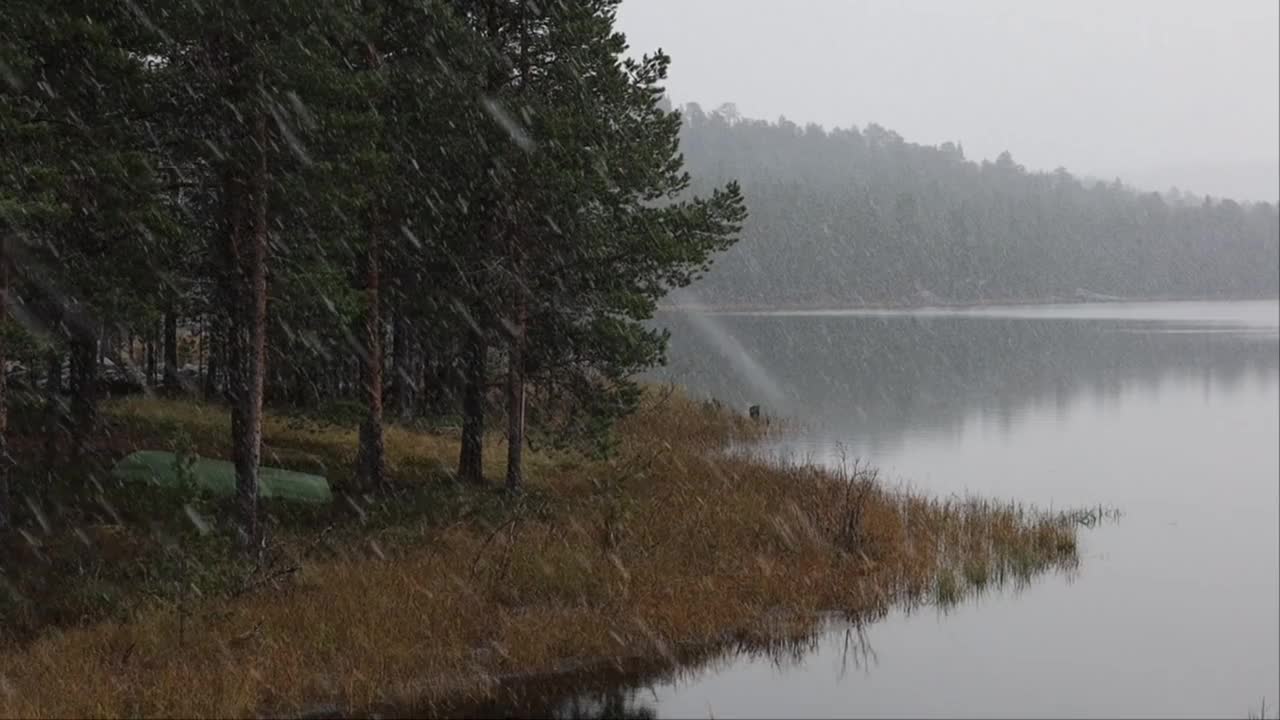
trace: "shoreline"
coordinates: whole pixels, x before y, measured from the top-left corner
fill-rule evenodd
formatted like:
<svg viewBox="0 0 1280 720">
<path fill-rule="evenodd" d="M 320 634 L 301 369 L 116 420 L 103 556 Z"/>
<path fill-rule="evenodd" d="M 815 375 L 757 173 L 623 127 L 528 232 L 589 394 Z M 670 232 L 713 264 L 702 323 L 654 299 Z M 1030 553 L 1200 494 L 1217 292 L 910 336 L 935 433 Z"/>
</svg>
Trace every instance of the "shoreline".
<svg viewBox="0 0 1280 720">
<path fill-rule="evenodd" d="M 684 313 L 696 312 L 719 314 L 746 313 L 830 313 L 872 311 L 902 312 L 921 310 L 960 310 L 990 307 L 997 308 L 1092 304 L 1117 304 L 1191 302 L 1248 302 L 1279 301 L 1280 297 L 1230 296 L 1163 296 L 1125 297 L 1101 296 L 1095 297 L 1068 296 L 1057 298 L 997 299 L 963 301 L 947 301 L 939 298 L 926 301 L 839 304 L 825 303 L 786 303 L 764 304 L 750 303 L 724 304 L 682 303 L 658 306 L 657 312 Z"/>
<path fill-rule="evenodd" d="M 248 567 L 223 530 L 196 532 L 182 510 L 195 501 L 206 525 L 226 528 L 226 515 L 211 501 L 174 498 L 175 505 L 159 512 L 130 492 L 109 499 L 125 518 L 114 525 L 70 524 L 42 542 L 44 558 L 27 567 L 88 567 L 100 597 L 117 599 L 88 613 L 79 601 L 83 574 L 15 572 L 5 578 L 22 584 L 26 611 L 66 616 L 0 652 L 1 716 L 234 716 L 328 712 L 360 714 L 382 708 L 459 708 L 500 699 L 513 682 L 595 665 L 653 661 L 662 672 L 678 667 L 681 648 L 708 648 L 727 637 L 766 645 L 778 630 L 808 635 L 824 612 L 871 619 L 901 603 L 948 606 L 981 591 L 1073 568 L 1079 563 L 1077 535 L 1090 513 L 1028 511 L 1012 499 L 938 498 L 883 486 L 873 473 L 853 473 L 722 455 L 729 443 L 763 439 L 769 430 L 737 413 L 651 388 L 640 411 L 619 423 L 617 455 L 609 461 L 550 451 L 531 452 L 529 489 L 515 498 L 495 491 L 505 445 L 494 441 L 484 447 L 491 485 L 476 489 L 422 473 L 456 456 L 458 439 L 394 426 L 386 435 L 389 466 L 397 484 L 383 499 L 361 500 L 357 514 L 340 504 L 311 516 L 275 513 L 274 566 Z M 183 433 L 205 457 L 225 452 L 227 410 L 190 401 L 144 398 L 115 401 L 106 410 L 116 437 L 155 447 Z M 351 461 L 356 428 L 303 426 L 268 413 L 264 443 L 307 450 L 335 471 Z M 138 585 L 137 569 L 170 573 Z M 79 677 L 76 692 L 66 693 L 65 677 Z"/>
</svg>

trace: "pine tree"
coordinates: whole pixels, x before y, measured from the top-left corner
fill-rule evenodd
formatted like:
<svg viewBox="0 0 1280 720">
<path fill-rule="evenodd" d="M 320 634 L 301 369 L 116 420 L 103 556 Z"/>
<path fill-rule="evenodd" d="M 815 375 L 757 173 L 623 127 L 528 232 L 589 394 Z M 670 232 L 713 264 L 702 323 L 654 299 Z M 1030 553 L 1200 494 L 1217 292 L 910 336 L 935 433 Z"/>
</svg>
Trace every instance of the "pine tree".
<svg viewBox="0 0 1280 720">
<path fill-rule="evenodd" d="M 488 43 L 484 102 L 489 115 L 491 167 L 487 192 L 489 231 L 481 240 L 492 254 L 504 300 L 496 325 L 506 344 L 507 488 L 517 491 L 523 483 L 522 455 L 527 411 L 525 389 L 535 356 L 545 389 L 573 387 L 578 401 L 594 396 L 597 402 L 558 402 L 557 409 L 577 431 L 586 427 L 575 419 L 594 414 L 594 430 L 608 427 L 608 419 L 633 406 L 639 394 L 627 375 L 660 361 L 665 338 L 641 325 L 651 316 L 658 298 L 705 266 L 711 253 L 729 246 L 745 211 L 735 185 L 714 192 L 708 201 L 682 198 L 688 184 L 678 150 L 679 116 L 663 110 L 661 87 L 669 61 L 662 53 L 636 61 L 622 59 L 626 39 L 614 30 L 616 0 L 563 3 L 486 2 L 472 4 L 472 21 Z"/>
<path fill-rule="evenodd" d="M 157 178 L 149 161 L 149 68 L 145 59 L 151 47 L 125 2 L 70 2 L 53 4 L 18 0 L 5 6 L 6 27 L 0 30 L 0 60 L 7 69 L 0 108 L 0 131 L 7 139 L 0 167 L 10 193 L 0 199 L 0 219 L 10 236 L 10 263 L 14 270 L 12 293 L 34 299 L 29 308 L 55 336 L 67 327 L 72 363 L 73 456 L 84 456 L 96 427 L 99 353 L 105 331 L 129 322 L 158 286 L 158 277 L 148 258 L 153 239 L 164 232 L 169 220 L 158 200 Z"/>
<path fill-rule="evenodd" d="M 220 211 L 210 267 L 225 316 L 227 392 L 232 406 L 232 454 L 236 470 L 237 500 L 243 536 L 249 547 L 262 542 L 257 508 L 264 394 L 267 379 L 268 285 L 276 270 L 272 236 L 284 211 L 305 204 L 294 178 L 311 162 L 304 143 L 306 107 L 295 99 L 327 84 L 340 63 L 339 48 L 324 30 L 342 19 L 341 4 L 293 0 L 281 2 L 151 3 L 139 12 L 165 41 L 160 57 L 171 75 L 169 108 L 179 115 L 198 113 L 200 119 L 179 149 L 174 165 L 200 169 L 199 184 L 216 197 Z"/>
</svg>

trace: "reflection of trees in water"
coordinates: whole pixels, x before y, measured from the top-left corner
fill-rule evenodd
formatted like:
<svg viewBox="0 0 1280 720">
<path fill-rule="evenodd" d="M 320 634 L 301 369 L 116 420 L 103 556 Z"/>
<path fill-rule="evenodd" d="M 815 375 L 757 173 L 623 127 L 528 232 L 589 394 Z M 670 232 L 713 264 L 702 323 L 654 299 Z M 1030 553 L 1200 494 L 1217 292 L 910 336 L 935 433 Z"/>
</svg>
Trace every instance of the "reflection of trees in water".
<svg viewBox="0 0 1280 720">
<path fill-rule="evenodd" d="M 547 687 L 515 685 L 505 689 L 500 698 L 481 702 L 466 702 L 434 708 L 432 715 L 442 717 L 510 719 L 521 718 L 556 718 L 566 720 L 589 720 L 608 718 L 619 718 L 629 720 L 649 720 L 658 716 L 651 699 L 652 693 L 645 693 L 630 685 L 622 683 L 611 686 L 599 686 L 595 679 L 589 683 L 591 687 L 577 688 L 562 679 L 545 679 Z"/>
<path fill-rule="evenodd" d="M 556 709 L 551 716 L 568 720 L 589 720 L 609 718 L 617 718 L 625 720 L 650 720 L 657 717 L 656 709 L 651 705 L 646 705 L 636 691 L 617 688 L 605 692 L 588 695 L 575 695 Z"/>
<path fill-rule="evenodd" d="M 660 717 L 657 687 L 690 681 L 706 674 L 722 672 L 742 663 L 766 661 L 779 670 L 793 669 L 815 654 L 823 643 L 838 643 L 840 658 L 839 677 L 843 680 L 852 672 L 870 673 L 878 661 L 865 629 L 888 616 L 890 608 L 900 608 L 909 613 L 928 606 L 944 611 L 982 594 L 1010 588 L 1017 591 L 1045 572 L 1068 569 L 1062 564 L 1048 562 L 997 572 L 981 583 L 962 583 L 949 592 L 939 593 L 936 586 L 901 595 L 859 613 L 835 613 L 799 619 L 765 621 L 756 629 L 731 634 L 716 642 L 680 646 L 668 652 L 614 660 L 566 672 L 522 677 L 505 682 L 491 700 L 435 707 L 436 715 L 475 718 L 512 718 L 543 717 L 577 720 L 604 718 L 650 719 Z"/>
<path fill-rule="evenodd" d="M 1164 382 L 1197 380 L 1210 391 L 1234 391 L 1246 382 L 1275 382 L 1280 356 L 1275 333 L 1227 333 L 1151 322 L 971 317 L 899 316 L 715 316 L 727 332 L 739 341 L 784 390 L 786 405 L 771 410 L 803 420 L 819 435 L 829 434 L 832 438 L 857 436 L 893 442 L 909 431 L 955 432 L 973 414 L 993 418 L 1007 429 L 1023 412 L 1036 407 L 1053 407 L 1060 415 L 1081 398 L 1110 403 L 1131 388 L 1159 389 Z M 678 314 L 664 314 L 659 320 L 673 332 L 670 363 L 661 376 L 739 406 L 759 401 L 729 363 Z"/>
<path fill-rule="evenodd" d="M 1090 393 L 1110 402 L 1132 387 L 1158 391 L 1163 382 L 1193 378 L 1229 390 L 1253 379 L 1274 382 L 1280 364 L 1275 337 L 1249 338 L 1217 334 L 1156 332 L 1129 324 L 1062 320 L 915 318 L 725 317 L 726 327 L 787 390 L 791 405 L 775 410 L 840 429 L 881 427 L 898 434 L 927 423 L 946 432 L 974 412 L 990 412 L 1009 419 L 1029 407 L 1051 402 L 1060 410 Z M 933 583 L 886 599 L 882 604 L 859 614 L 775 622 L 710 643 L 679 647 L 665 653 L 609 661 L 581 670 L 508 681 L 489 702 L 451 706 L 442 713 L 462 717 L 656 718 L 661 710 L 656 689 L 729 669 L 742 662 L 767 661 L 779 669 L 790 669 L 812 655 L 822 643 L 838 643 L 841 679 L 853 672 L 871 672 L 878 660 L 864 630 L 896 608 L 909 614 L 927 608 L 942 612 L 989 592 L 1020 592 L 1045 572 L 1072 574 L 1074 556 L 1038 564 L 1029 556 L 974 572 L 964 566 L 946 568 Z M 753 399 L 743 394 L 744 384 L 724 372 L 725 364 L 710 346 L 700 347 L 677 327 L 670 372 L 695 389 L 741 405 Z"/>
<path fill-rule="evenodd" d="M 490 700 L 479 702 L 463 702 L 434 707 L 434 713 L 443 716 L 477 718 L 508 718 L 547 717 L 581 720 L 592 718 L 657 718 L 655 687 L 689 680 L 707 672 L 715 672 L 743 660 L 765 659 L 779 668 L 792 667 L 817 649 L 818 643 L 831 626 L 826 618 L 817 617 L 802 622 L 766 623 L 754 631 L 731 634 L 716 642 L 683 645 L 662 653 L 603 661 L 593 666 L 564 672 L 522 677 L 505 682 Z"/>
</svg>

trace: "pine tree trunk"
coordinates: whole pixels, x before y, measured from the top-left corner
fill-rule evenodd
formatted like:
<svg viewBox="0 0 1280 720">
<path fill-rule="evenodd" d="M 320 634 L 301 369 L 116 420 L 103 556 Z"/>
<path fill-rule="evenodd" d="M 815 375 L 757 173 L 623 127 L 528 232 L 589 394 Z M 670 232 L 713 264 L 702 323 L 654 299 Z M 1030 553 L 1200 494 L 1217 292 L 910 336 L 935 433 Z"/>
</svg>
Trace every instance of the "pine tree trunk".
<svg viewBox="0 0 1280 720">
<path fill-rule="evenodd" d="M 239 379 L 232 431 L 233 458 L 236 469 L 236 497 L 244 537 L 250 546 L 256 548 L 262 543 L 258 515 L 259 473 L 262 433 L 263 396 L 265 375 L 266 307 L 266 262 L 268 235 L 267 220 L 267 197 L 268 183 L 266 114 L 260 111 L 255 118 L 254 137 L 257 163 L 251 175 L 247 201 L 252 212 L 247 243 L 241 243 L 241 328 L 248 330 L 237 370 Z"/>
<path fill-rule="evenodd" d="M 206 314 L 200 314 L 197 326 L 197 335 L 195 345 L 196 379 L 198 383 L 203 380 L 206 363 L 206 359 L 208 336 L 208 319 Z"/>
<path fill-rule="evenodd" d="M 523 344 L 524 340 L 525 308 L 522 290 L 518 280 L 513 285 L 511 303 L 511 334 L 509 339 L 506 393 L 508 424 L 508 456 L 506 486 L 509 491 L 520 492 L 524 482 L 522 459 L 524 440 L 524 419 L 525 409 Z M 513 241 L 512 259 L 514 273 L 518 279 L 519 267 L 518 251 Z"/>
<path fill-rule="evenodd" d="M 487 346 L 483 337 L 477 333 L 471 333 L 468 339 L 466 353 L 465 382 L 462 407 L 463 419 L 458 475 L 460 481 L 478 484 L 484 484 L 483 469 L 484 397 L 487 380 L 486 371 Z"/>
<path fill-rule="evenodd" d="M 506 480 L 506 486 L 508 490 L 517 492 L 521 490 L 524 481 L 522 460 L 524 440 L 525 392 L 521 340 L 513 337 L 509 351 L 509 366 L 507 376 L 508 436 L 508 460 Z"/>
<path fill-rule="evenodd" d="M 70 344 L 71 365 L 70 382 L 72 431 L 71 435 L 72 447 L 71 456 L 77 460 L 83 459 L 90 450 L 90 443 L 96 427 L 99 365 L 99 342 L 92 330 L 83 327 L 74 331 Z"/>
<path fill-rule="evenodd" d="M 223 249 L 223 302 L 229 311 L 225 337 L 227 392 L 231 407 L 232 458 L 236 473 L 236 503 L 243 543 L 250 548 L 260 548 L 261 540 L 257 509 L 262 423 L 262 400 L 265 358 L 267 215 L 267 197 L 266 116 L 259 112 L 254 125 L 256 164 L 246 179 L 230 168 L 223 177 L 227 216 Z"/>
<path fill-rule="evenodd" d="M 220 376 L 223 370 L 226 354 L 226 346 L 225 325 L 222 311 L 217 311 L 208 319 L 204 342 L 206 353 L 203 394 L 206 401 L 212 401 L 219 397 L 220 383 Z"/>
<path fill-rule="evenodd" d="M 154 329 L 148 334 L 145 341 L 144 350 L 146 373 L 146 379 L 148 386 L 153 387 L 156 385 L 157 377 L 157 351 L 155 339 Z"/>
<path fill-rule="evenodd" d="M 63 359 L 61 353 L 52 346 L 46 353 L 46 376 L 44 404 L 44 450 L 43 465 L 46 477 L 51 476 L 57 457 L 57 439 L 61 431 L 63 409 L 61 400 Z"/>
<path fill-rule="evenodd" d="M 0 528 L 7 528 L 11 521 L 11 497 L 9 483 L 11 462 L 7 442 L 8 417 L 7 410 L 7 350 L 4 339 L 0 336 Z M 0 235 L 0 324 L 7 322 L 8 268 L 7 237 Z"/>
<path fill-rule="evenodd" d="M 363 359 L 364 373 L 363 385 L 367 412 L 361 427 L 357 457 L 357 485 L 364 489 L 370 489 L 383 483 L 385 466 L 383 434 L 383 402 L 382 398 L 383 372 L 383 332 L 380 308 L 380 263 L 379 222 L 375 211 L 370 222 L 366 253 L 365 308 L 366 353 Z"/>
<path fill-rule="evenodd" d="M 228 170 L 224 179 L 227 209 L 226 232 L 220 254 L 223 261 L 221 294 L 227 315 L 223 338 L 226 380 L 226 397 L 230 405 L 233 457 L 239 482 L 241 457 L 248 442 L 244 439 L 248 422 L 246 413 L 248 390 L 248 380 L 246 368 L 246 337 L 244 323 L 246 316 L 246 283 L 243 276 L 244 265 L 240 256 L 240 247 L 246 234 L 245 210 L 248 204 L 247 189 L 244 182 L 234 171 Z M 249 536 L 245 535 L 242 539 L 249 543 Z"/>
<path fill-rule="evenodd" d="M 441 368 L 439 359 L 428 357 L 424 346 L 420 343 L 421 350 L 412 357 L 413 376 L 418 378 L 414 412 L 422 415 L 435 412 L 442 407 L 455 408 L 460 395 L 458 391 L 457 374 Z M 452 366 L 456 361 L 456 355 L 452 354 L 442 361 Z"/>
<path fill-rule="evenodd" d="M 177 316 L 171 307 L 164 315 L 163 326 L 163 341 L 164 363 L 163 388 L 168 392 L 176 392 L 179 386 L 177 340 Z"/>
<path fill-rule="evenodd" d="M 393 343 L 392 352 L 393 374 L 391 381 L 391 391 L 393 411 L 400 421 L 407 422 L 412 418 L 416 403 L 415 396 L 415 378 L 413 358 L 415 347 L 412 326 L 403 308 L 403 300 L 399 301 L 393 320 Z"/>
</svg>

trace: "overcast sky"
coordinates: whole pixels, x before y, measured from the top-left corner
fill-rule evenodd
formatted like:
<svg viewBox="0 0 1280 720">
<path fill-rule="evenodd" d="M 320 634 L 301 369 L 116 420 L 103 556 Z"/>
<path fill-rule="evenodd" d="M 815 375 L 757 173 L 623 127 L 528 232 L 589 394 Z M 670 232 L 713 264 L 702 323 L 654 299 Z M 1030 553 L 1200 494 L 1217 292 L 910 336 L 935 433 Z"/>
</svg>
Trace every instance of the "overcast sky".
<svg viewBox="0 0 1280 720">
<path fill-rule="evenodd" d="M 668 89 L 675 103 L 698 101 L 706 110 L 733 101 L 743 116 L 836 126 L 876 122 L 920 144 L 961 141 L 969 158 L 991 157 L 1008 148 L 1018 162 L 1038 170 L 1064 166 L 1080 175 L 1121 178 L 1140 187 L 1163 190 L 1172 185 L 1203 193 L 1275 201 L 1280 197 L 1280 0 L 624 0 L 618 18 L 635 54 L 661 47 L 674 58 Z"/>
</svg>

